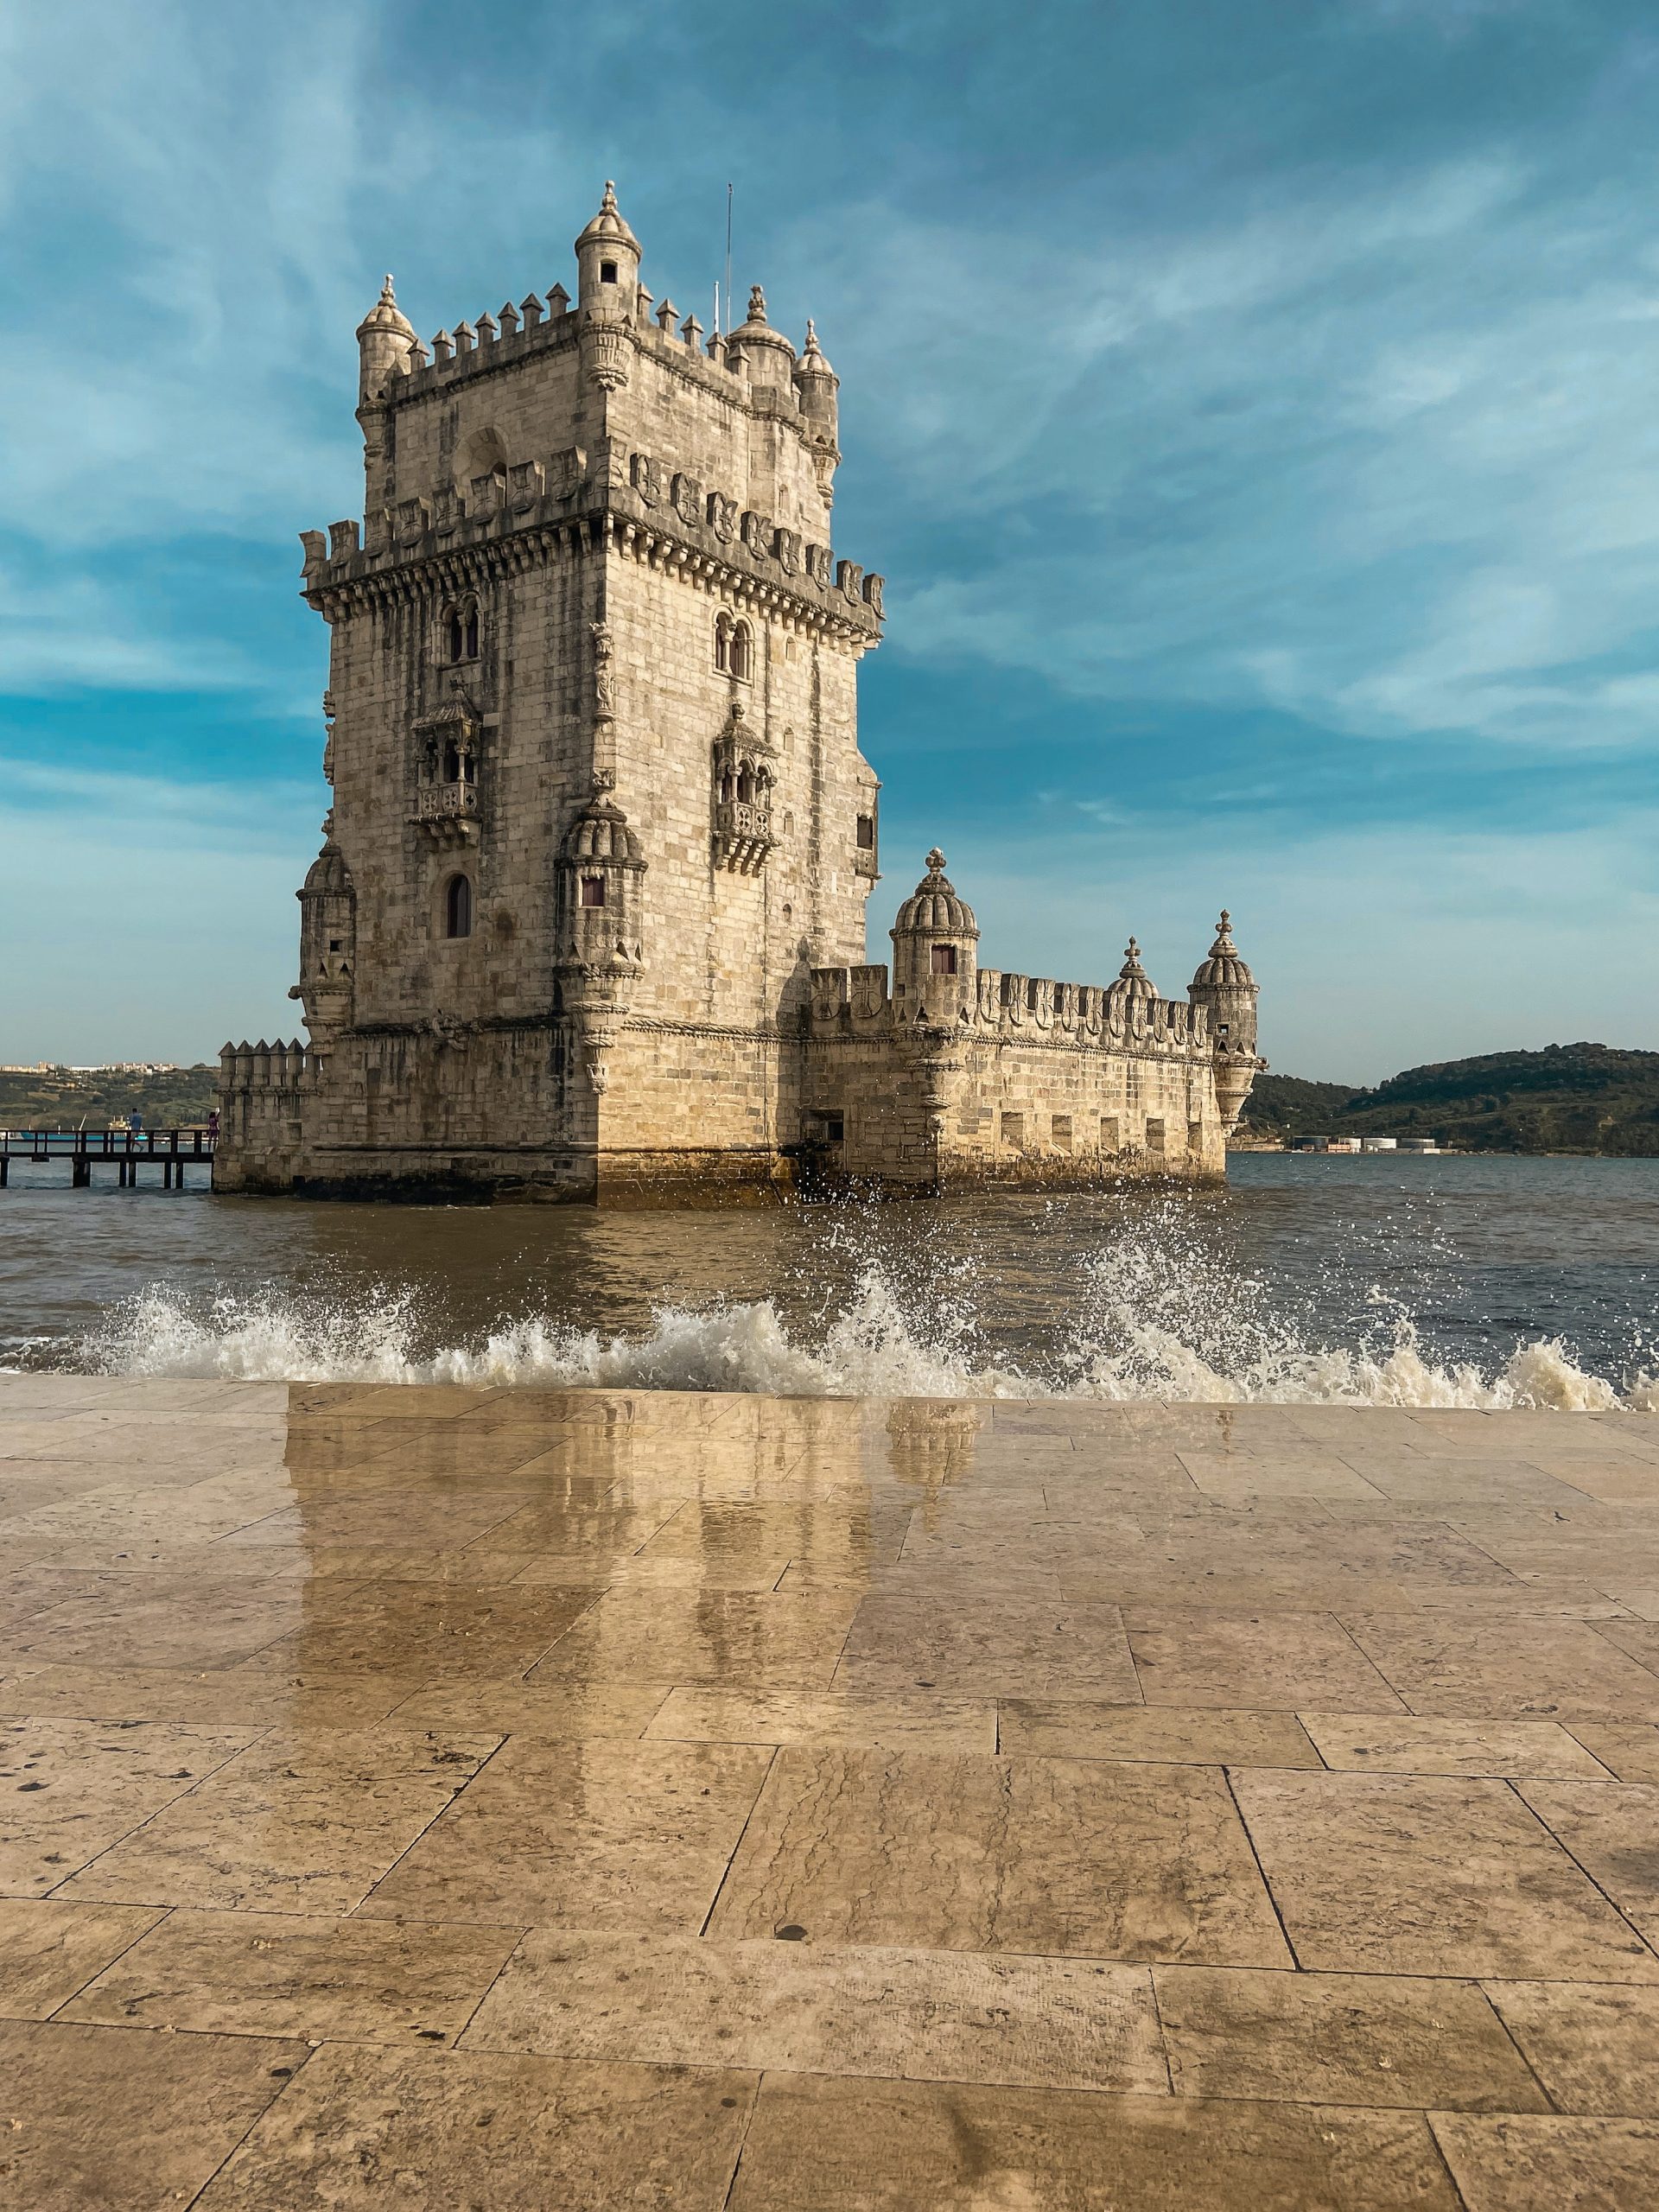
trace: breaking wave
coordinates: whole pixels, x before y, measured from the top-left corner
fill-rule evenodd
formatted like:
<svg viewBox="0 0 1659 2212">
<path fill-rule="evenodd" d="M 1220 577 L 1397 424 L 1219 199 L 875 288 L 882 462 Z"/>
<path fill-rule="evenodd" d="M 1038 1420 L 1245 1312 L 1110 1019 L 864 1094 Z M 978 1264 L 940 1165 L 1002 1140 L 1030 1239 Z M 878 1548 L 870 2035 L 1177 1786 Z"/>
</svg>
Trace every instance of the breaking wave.
<svg viewBox="0 0 1659 2212">
<path fill-rule="evenodd" d="M 118 1308 L 73 1352 L 80 1370 L 133 1376 L 307 1382 L 446 1382 L 486 1387 L 591 1387 L 868 1397 L 1066 1397 L 1092 1400 L 1659 1412 L 1659 1378 L 1650 1346 L 1636 1344 L 1618 1383 L 1589 1370 L 1560 1337 L 1519 1337 L 1481 1362 L 1430 1351 L 1414 1319 L 1380 1290 L 1363 1294 L 1364 1318 L 1347 1317 L 1341 1341 L 1325 1341 L 1308 1315 L 1275 1308 L 1262 1282 L 1230 1273 L 1212 1257 L 1151 1237 L 1129 1237 L 1079 1265 L 1057 1322 L 1022 1334 L 1002 1325 L 1001 1283 L 981 1305 L 962 1277 L 916 1281 L 903 1269 L 868 1258 L 815 1313 L 797 1299 L 714 1300 L 695 1309 L 664 1302 L 632 1333 L 608 1334 L 543 1312 L 502 1321 L 461 1342 L 436 1342 L 416 1291 L 387 1289 L 306 1295 L 276 1290 L 199 1300 L 156 1286 Z"/>
</svg>

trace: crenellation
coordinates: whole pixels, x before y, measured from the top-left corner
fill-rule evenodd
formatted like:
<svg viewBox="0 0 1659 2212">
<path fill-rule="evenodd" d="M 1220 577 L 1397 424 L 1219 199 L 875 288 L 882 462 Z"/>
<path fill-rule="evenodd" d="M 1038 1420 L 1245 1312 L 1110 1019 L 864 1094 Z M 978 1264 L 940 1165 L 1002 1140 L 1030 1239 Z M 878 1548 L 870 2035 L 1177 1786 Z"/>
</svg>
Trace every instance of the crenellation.
<svg viewBox="0 0 1659 2212">
<path fill-rule="evenodd" d="M 883 577 L 830 547 L 839 383 L 810 323 L 802 353 L 769 323 L 759 287 L 739 331 L 709 334 L 639 282 L 640 250 L 611 189 L 576 244 L 578 282 L 436 334 L 429 362 L 387 284 L 359 330 L 365 519 L 302 534 L 304 596 L 329 626 L 332 803 L 322 849 L 301 891 L 300 1001 L 309 1044 L 226 1047 L 218 1173 L 223 1188 L 502 1194 L 605 1202 L 739 1202 L 814 1180 L 921 1191 L 972 1176 L 1094 1179 L 1107 1172 L 1213 1175 L 1255 1070 L 1255 984 L 1220 938 L 1186 1005 L 1161 1001 L 1131 954 L 1116 983 L 1098 988 L 978 969 L 976 926 L 934 855 L 893 933 L 893 966 L 867 960 L 865 907 L 878 868 L 879 779 L 857 745 L 857 664 L 882 636 Z"/>
</svg>

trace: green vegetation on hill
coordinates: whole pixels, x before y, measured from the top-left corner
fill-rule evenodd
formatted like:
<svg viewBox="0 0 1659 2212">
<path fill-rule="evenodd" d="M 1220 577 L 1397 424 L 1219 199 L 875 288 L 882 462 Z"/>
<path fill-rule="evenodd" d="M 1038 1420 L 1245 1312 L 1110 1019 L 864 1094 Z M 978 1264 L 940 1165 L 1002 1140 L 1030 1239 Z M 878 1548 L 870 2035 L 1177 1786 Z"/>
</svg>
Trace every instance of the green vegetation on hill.
<svg viewBox="0 0 1659 2212">
<path fill-rule="evenodd" d="M 1249 1131 L 1258 1135 L 1429 1135 L 1463 1149 L 1519 1153 L 1570 1153 L 1622 1156 L 1659 1156 L 1659 1052 L 1622 1049 L 1586 1042 L 1532 1052 L 1503 1052 L 1408 1070 L 1369 1090 L 1268 1074 L 1259 1078 L 1246 1110 Z"/>
<path fill-rule="evenodd" d="M 216 1103 L 217 1065 L 201 1065 L 166 1072 L 128 1074 L 99 1071 L 79 1074 L 61 1068 L 44 1072 L 0 1072 L 0 1127 L 15 1129 L 108 1128 L 137 1111 L 149 1128 L 190 1127 L 205 1122 Z"/>
</svg>

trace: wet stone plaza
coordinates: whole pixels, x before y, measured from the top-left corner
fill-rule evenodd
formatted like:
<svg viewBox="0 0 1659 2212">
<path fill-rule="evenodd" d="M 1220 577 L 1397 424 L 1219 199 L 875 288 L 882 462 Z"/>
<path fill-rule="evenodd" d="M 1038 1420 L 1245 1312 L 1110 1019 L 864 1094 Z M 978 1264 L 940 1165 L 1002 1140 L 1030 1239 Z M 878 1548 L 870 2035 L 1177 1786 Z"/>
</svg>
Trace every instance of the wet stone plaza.
<svg viewBox="0 0 1659 2212">
<path fill-rule="evenodd" d="M 355 2212 L 355 2207 L 1034 2212 L 1624 2211 L 1659 2202 L 1659 1421 L 1647 1415 L 839 1399 L 16 1377 L 0 1377 L 0 2197 L 20 2212 Z"/>
</svg>

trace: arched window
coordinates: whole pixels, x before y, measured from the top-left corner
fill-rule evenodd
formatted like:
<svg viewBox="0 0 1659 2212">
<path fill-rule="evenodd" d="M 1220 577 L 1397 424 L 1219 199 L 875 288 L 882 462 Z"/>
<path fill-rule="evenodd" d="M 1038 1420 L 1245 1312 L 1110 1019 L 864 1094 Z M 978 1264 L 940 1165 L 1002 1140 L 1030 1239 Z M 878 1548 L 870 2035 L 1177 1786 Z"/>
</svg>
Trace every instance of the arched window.
<svg viewBox="0 0 1659 2212">
<path fill-rule="evenodd" d="M 445 900 L 446 935 L 452 939 L 469 938 L 473 930 L 474 906 L 473 887 L 469 878 L 464 874 L 455 874 L 448 883 Z"/>
<path fill-rule="evenodd" d="M 715 665 L 717 672 L 730 674 L 732 670 L 731 652 L 733 626 L 730 617 L 723 612 L 717 617 L 715 637 Z"/>
<path fill-rule="evenodd" d="M 442 620 L 443 634 L 448 660 L 453 664 L 477 658 L 480 652 L 480 620 L 476 600 L 470 597 L 445 609 Z"/>
<path fill-rule="evenodd" d="M 730 673 L 736 680 L 751 681 L 753 675 L 753 645 L 751 631 L 747 622 L 740 621 L 733 626 L 730 639 Z"/>
<path fill-rule="evenodd" d="M 746 766 L 740 770 L 737 780 L 737 799 L 739 804 L 747 805 L 752 803 L 753 796 L 753 781 L 750 770 Z"/>
</svg>

